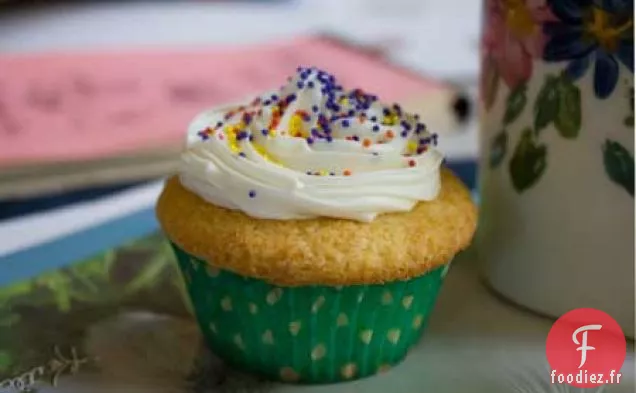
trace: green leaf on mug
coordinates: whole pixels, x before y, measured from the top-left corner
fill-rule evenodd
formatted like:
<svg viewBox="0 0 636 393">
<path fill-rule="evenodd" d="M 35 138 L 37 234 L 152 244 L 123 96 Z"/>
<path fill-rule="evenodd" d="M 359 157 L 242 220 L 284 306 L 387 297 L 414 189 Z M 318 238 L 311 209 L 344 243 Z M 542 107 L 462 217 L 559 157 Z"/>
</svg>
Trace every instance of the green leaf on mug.
<svg viewBox="0 0 636 393">
<path fill-rule="evenodd" d="M 484 64 L 484 68 L 482 71 L 482 94 L 481 94 L 485 109 L 488 110 L 492 107 L 496 99 L 497 93 L 499 88 L 500 76 L 497 69 L 493 59 L 489 57 Z"/>
<path fill-rule="evenodd" d="M 581 97 L 580 90 L 568 77 L 561 77 L 557 86 L 558 96 L 558 103 L 556 116 L 554 119 L 554 125 L 561 136 L 565 138 L 572 139 L 577 137 L 581 128 Z"/>
<path fill-rule="evenodd" d="M 555 120 L 559 107 L 559 96 L 558 88 L 560 79 L 557 77 L 552 75 L 548 75 L 540 91 L 534 104 L 534 129 L 537 134 Z"/>
<path fill-rule="evenodd" d="M 507 149 L 508 137 L 506 131 L 502 130 L 494 137 L 491 143 L 490 149 L 489 160 L 489 164 L 491 168 L 495 168 L 499 166 L 503 160 L 505 156 Z"/>
<path fill-rule="evenodd" d="M 527 100 L 526 92 L 527 88 L 526 84 L 521 84 L 510 92 L 506 102 L 506 110 L 504 116 L 503 122 L 507 125 L 515 121 L 522 112 L 526 104 Z"/>
<path fill-rule="evenodd" d="M 523 131 L 515 150 L 512 158 L 509 164 L 509 169 L 513 186 L 517 192 L 521 193 L 534 185 L 543 174 L 547 165 L 546 157 L 547 155 L 547 148 L 545 144 L 537 144 L 534 134 L 530 128 L 523 129 Z"/>
<path fill-rule="evenodd" d="M 606 173 L 611 180 L 622 187 L 633 197 L 634 195 L 634 159 L 630 152 L 618 142 L 607 140 L 603 146 L 603 160 Z"/>
</svg>

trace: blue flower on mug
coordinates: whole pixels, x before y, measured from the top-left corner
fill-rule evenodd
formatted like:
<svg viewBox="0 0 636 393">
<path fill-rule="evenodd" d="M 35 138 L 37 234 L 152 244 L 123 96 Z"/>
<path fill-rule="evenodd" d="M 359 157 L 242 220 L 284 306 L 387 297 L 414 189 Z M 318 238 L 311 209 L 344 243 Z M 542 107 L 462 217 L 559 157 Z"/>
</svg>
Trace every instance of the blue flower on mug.
<svg viewBox="0 0 636 393">
<path fill-rule="evenodd" d="M 575 80 L 585 74 L 593 63 L 594 90 L 597 97 L 606 98 L 613 92 L 618 82 L 620 60 L 633 74 L 634 66 L 634 45 L 633 0 L 549 0 L 550 8 L 559 21 L 544 23 L 543 28 L 548 40 L 544 49 L 543 58 L 548 62 L 569 61 L 565 72 Z"/>
</svg>

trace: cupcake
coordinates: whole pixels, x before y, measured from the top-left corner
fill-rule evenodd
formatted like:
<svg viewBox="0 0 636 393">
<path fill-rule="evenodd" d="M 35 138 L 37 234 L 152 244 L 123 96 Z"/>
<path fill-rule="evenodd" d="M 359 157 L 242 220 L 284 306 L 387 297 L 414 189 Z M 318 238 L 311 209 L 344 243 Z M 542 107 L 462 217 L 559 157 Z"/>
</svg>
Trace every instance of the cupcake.
<svg viewBox="0 0 636 393">
<path fill-rule="evenodd" d="M 238 104 L 204 111 L 190 125 L 178 175 L 168 179 L 157 204 L 157 217 L 176 254 L 200 328 L 211 349 L 230 365 L 276 380 L 305 383 L 327 383 L 360 378 L 389 369 L 400 362 L 422 334 L 453 256 L 470 244 L 476 226 L 476 209 L 465 186 L 441 165 L 444 157 L 435 149 L 437 139 L 416 116 L 404 112 L 398 104 L 386 105 L 361 89 L 345 90 L 330 73 L 313 68 L 298 68 L 297 73 L 280 89 Z"/>
</svg>

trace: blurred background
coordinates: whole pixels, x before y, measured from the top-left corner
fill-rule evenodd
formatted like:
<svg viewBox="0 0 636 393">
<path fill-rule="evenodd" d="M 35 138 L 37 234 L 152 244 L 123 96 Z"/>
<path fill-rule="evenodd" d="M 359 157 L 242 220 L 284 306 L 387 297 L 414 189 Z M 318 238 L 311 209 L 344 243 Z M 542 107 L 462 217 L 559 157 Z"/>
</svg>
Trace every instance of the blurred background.
<svg viewBox="0 0 636 393">
<path fill-rule="evenodd" d="M 57 49 L 88 49 L 142 45 L 163 46 L 181 46 L 267 42 L 300 34 L 327 31 L 345 35 L 352 40 L 381 46 L 390 52 L 390 56 L 420 71 L 437 77 L 471 84 L 476 80 L 478 67 L 478 43 L 481 9 L 479 2 L 464 0 L 435 1 L 397 0 L 393 1 L 373 0 L 323 1 L 309 0 L 127 1 L 5 1 L 3 6 L 1 51 L 6 52 L 22 52 Z"/>
</svg>

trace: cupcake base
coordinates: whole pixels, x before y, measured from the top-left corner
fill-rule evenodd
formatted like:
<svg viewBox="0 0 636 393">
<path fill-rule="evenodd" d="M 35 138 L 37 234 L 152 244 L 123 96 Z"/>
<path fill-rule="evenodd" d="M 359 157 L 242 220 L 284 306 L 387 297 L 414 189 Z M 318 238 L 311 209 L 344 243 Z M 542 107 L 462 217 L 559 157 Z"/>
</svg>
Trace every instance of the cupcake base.
<svg viewBox="0 0 636 393">
<path fill-rule="evenodd" d="M 174 250 L 188 290 L 200 328 L 210 348 L 223 360 L 239 369 L 264 376 L 273 380 L 300 383 L 331 383 L 361 378 L 385 371 L 403 360 L 411 347 L 416 344 L 427 322 L 448 267 L 445 265 L 413 279 L 376 285 L 356 285 L 337 287 L 317 286 L 281 287 L 212 267 L 206 262 L 189 254 L 173 243 Z"/>
</svg>

